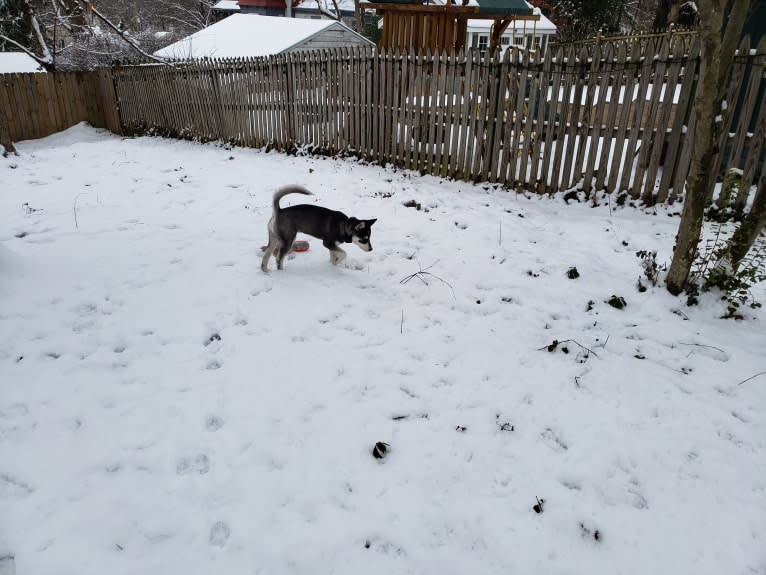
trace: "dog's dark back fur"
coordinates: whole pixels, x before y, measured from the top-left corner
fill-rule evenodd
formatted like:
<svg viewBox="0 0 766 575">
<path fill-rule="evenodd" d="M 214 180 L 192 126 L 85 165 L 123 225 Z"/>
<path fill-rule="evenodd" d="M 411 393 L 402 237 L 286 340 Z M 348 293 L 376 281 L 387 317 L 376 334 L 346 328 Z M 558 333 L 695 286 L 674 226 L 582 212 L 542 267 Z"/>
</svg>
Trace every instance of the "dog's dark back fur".
<svg viewBox="0 0 766 575">
<path fill-rule="evenodd" d="M 298 232 L 304 233 L 323 240 L 329 243 L 350 243 L 355 235 L 369 244 L 369 226 L 360 226 L 366 222 L 356 218 L 348 217 L 341 212 L 314 205 L 301 204 L 281 209 L 276 220 L 276 227 L 280 235 L 284 237 L 293 237 Z"/>
</svg>

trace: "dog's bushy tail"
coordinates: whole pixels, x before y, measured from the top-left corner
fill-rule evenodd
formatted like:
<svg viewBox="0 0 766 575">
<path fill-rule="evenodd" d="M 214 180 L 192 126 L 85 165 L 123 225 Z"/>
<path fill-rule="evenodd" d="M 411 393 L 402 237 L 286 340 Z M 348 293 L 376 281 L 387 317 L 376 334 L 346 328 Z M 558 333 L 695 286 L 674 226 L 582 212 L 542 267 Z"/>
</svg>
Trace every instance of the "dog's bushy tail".
<svg viewBox="0 0 766 575">
<path fill-rule="evenodd" d="M 287 195 L 295 193 L 306 195 L 312 195 L 312 193 L 303 187 L 296 185 L 289 185 L 281 188 L 275 192 L 273 199 L 273 208 L 276 215 L 280 210 L 279 202 L 281 198 Z"/>
</svg>

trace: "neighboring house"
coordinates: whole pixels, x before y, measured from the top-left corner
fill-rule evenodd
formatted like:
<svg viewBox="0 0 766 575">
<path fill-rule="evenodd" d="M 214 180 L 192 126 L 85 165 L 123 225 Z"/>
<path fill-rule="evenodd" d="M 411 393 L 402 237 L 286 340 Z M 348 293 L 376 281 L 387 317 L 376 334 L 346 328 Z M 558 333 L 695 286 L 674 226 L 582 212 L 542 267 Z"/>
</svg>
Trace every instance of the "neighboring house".
<svg viewBox="0 0 766 575">
<path fill-rule="evenodd" d="M 280 54 L 288 52 L 345 46 L 371 46 L 371 42 L 342 23 L 332 20 L 316 20 L 256 15 L 258 14 L 234 14 L 154 53 L 158 57 L 184 60 L 210 58 L 245 58 Z"/>
<path fill-rule="evenodd" d="M 511 23 L 501 38 L 501 53 L 511 45 L 519 48 L 539 51 L 541 55 L 545 53 L 548 44 L 552 42 L 557 30 L 556 25 L 542 13 L 539 8 L 534 8 L 533 13 L 540 17 L 539 21 L 516 20 Z M 493 20 L 479 20 L 469 19 L 468 24 L 468 47 L 478 48 L 485 51 L 489 44 L 490 29 L 493 24 Z"/>
<path fill-rule="evenodd" d="M 321 2 L 322 9 L 332 14 L 335 13 L 335 8 L 331 0 L 303 0 L 293 11 L 296 18 L 308 18 L 313 19 L 324 18 L 328 18 L 327 14 L 322 14 L 319 7 Z M 341 21 L 350 27 L 356 28 L 356 24 L 355 5 L 353 0 L 337 0 L 337 6 L 340 13 Z"/>
<path fill-rule="evenodd" d="M 272 16 L 286 16 L 286 4 L 285 0 L 221 0 L 212 7 L 217 21 L 233 13 L 249 13 Z M 335 7 L 331 0 L 292 0 L 292 16 L 296 18 L 315 19 L 331 19 L 321 12 L 320 5 L 326 12 L 335 13 Z M 355 27 L 355 6 L 353 0 L 337 0 L 338 9 L 340 13 L 341 21 L 350 27 Z"/>
<path fill-rule="evenodd" d="M 18 73 L 45 72 L 45 69 L 35 60 L 24 52 L 0 52 L 0 74 L 7 73 Z"/>
</svg>

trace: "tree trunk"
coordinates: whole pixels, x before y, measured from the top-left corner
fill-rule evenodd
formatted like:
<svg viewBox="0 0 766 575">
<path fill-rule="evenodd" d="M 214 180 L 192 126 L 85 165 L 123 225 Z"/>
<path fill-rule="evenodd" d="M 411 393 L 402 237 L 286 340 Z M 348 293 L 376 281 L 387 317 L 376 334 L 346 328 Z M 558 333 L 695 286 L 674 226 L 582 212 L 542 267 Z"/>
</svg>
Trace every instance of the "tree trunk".
<svg viewBox="0 0 766 575">
<path fill-rule="evenodd" d="M 360 0 L 354 0 L 357 30 L 356 30 L 359 34 L 363 34 L 364 24 L 363 19 L 364 21 L 363 13 L 362 9 L 360 5 Z"/>
<path fill-rule="evenodd" d="M 749 0 L 735 0 L 723 27 L 725 2 L 721 0 L 700 0 L 698 4 L 701 18 L 700 35 L 701 48 L 700 53 L 701 58 L 700 75 L 694 102 L 696 123 L 691 162 L 681 220 L 671 264 L 666 281 L 666 288 L 674 295 L 680 294 L 686 287 L 691 268 L 697 253 L 697 246 L 700 238 L 709 181 L 717 175 L 712 173 L 712 158 L 719 140 L 722 123 L 720 116 L 727 82 L 734 59 L 735 51 L 749 7 Z M 720 34 L 725 30 L 723 40 Z"/>
<path fill-rule="evenodd" d="M 756 194 L 751 209 L 726 245 L 724 253 L 721 259 L 722 263 L 730 269 L 729 273 L 736 272 L 742 260 L 748 252 L 766 225 L 766 162 L 763 167 Z"/>
<path fill-rule="evenodd" d="M 707 19 L 700 32 L 702 61 L 694 108 L 696 124 L 690 169 L 682 214 L 671 265 L 666 280 L 667 289 L 675 296 L 685 289 L 690 271 L 695 258 L 703 221 L 706 196 L 711 175 L 715 136 L 714 124 L 715 114 L 720 108 L 721 98 L 716 96 L 719 92 L 717 82 L 721 53 L 721 42 L 719 33 L 721 21 L 721 15 Z"/>
</svg>

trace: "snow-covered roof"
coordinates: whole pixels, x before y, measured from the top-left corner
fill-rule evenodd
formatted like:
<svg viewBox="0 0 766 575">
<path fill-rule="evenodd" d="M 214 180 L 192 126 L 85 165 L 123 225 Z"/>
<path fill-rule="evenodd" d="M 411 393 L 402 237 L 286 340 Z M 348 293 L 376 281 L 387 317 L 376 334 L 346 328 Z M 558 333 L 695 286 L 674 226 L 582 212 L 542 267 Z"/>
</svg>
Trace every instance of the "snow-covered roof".
<svg viewBox="0 0 766 575">
<path fill-rule="evenodd" d="M 234 11 L 239 11 L 240 9 L 238 2 L 238 0 L 221 0 L 215 4 L 212 8 L 213 10 Z"/>
<path fill-rule="evenodd" d="M 154 56 L 177 59 L 225 58 L 245 58 L 278 54 L 332 26 L 342 26 L 353 34 L 357 34 L 342 23 L 327 19 L 310 19 L 267 16 L 240 13 L 232 15 L 179 41 L 155 52 Z"/>
<path fill-rule="evenodd" d="M 551 34 L 557 31 L 556 25 L 549 19 L 545 16 L 539 8 L 533 8 L 533 14 L 540 17 L 539 21 L 517 20 L 512 21 L 505 34 L 507 35 L 512 34 L 515 28 L 515 32 L 524 31 L 526 26 L 526 33 L 532 33 L 533 28 L 539 32 Z M 485 31 L 489 31 L 495 20 L 477 19 L 468 19 L 468 32 Z"/>
<path fill-rule="evenodd" d="M 46 72 L 34 59 L 25 53 L 21 52 L 0 52 L 0 74 L 5 73 L 18 73 L 41 72 Z"/>
</svg>

